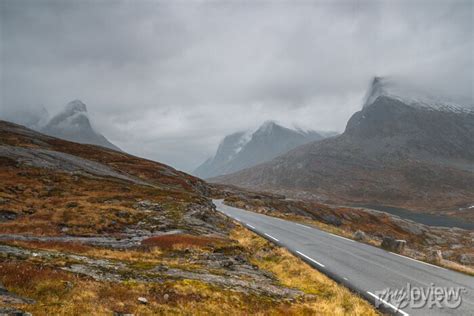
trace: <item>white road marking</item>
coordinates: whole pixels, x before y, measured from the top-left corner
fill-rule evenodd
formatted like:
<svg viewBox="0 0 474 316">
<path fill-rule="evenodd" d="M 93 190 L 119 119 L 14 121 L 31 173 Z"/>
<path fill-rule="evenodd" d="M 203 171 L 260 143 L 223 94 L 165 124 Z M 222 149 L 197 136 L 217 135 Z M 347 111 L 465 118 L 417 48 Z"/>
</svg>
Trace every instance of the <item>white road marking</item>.
<svg viewBox="0 0 474 316">
<path fill-rule="evenodd" d="M 296 225 L 306 228 L 311 228 L 307 226 L 299 223 L 295 223 Z"/>
<path fill-rule="evenodd" d="M 255 229 L 255 227 L 249 224 L 246 224 L 247 226 L 253 229 Z"/>
<path fill-rule="evenodd" d="M 438 266 L 425 262 L 412 258 L 395 253 L 391 252 L 390 252 L 391 254 L 407 259 L 417 262 L 434 267 L 439 269 L 448 270 L 442 267 Z"/>
<path fill-rule="evenodd" d="M 296 251 L 297 253 L 311 261 L 317 264 L 322 267 L 326 267 L 324 265 L 315 260 L 310 257 L 299 251 Z"/>
<path fill-rule="evenodd" d="M 236 217 L 234 219 L 240 222 L 240 219 Z"/>
<path fill-rule="evenodd" d="M 278 242 L 279 240 L 276 238 L 266 233 L 264 233 L 266 236 Z"/>
<path fill-rule="evenodd" d="M 342 278 L 347 281 L 348 279 L 345 277 Z"/>
<path fill-rule="evenodd" d="M 375 298 L 379 301 L 390 307 L 396 311 L 396 312 L 400 313 L 405 316 L 409 316 L 409 314 L 401 310 L 393 305 L 389 303 L 384 300 L 381 299 L 376 295 L 368 291 L 367 292 L 367 293 Z"/>
<path fill-rule="evenodd" d="M 347 240 L 351 242 L 356 242 L 354 240 L 344 237 L 340 236 L 335 234 L 329 233 L 330 235 L 340 238 Z"/>
</svg>

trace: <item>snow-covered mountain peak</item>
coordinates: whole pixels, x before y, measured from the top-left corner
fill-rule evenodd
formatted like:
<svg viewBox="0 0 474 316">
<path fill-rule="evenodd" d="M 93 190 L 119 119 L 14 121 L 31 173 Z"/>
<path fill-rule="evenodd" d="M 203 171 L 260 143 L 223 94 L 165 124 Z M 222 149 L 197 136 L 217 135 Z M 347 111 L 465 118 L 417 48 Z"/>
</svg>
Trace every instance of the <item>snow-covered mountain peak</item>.
<svg viewBox="0 0 474 316">
<path fill-rule="evenodd" d="M 274 128 L 281 126 L 275 121 L 271 120 L 267 120 L 259 127 L 255 133 L 266 134 L 268 134 L 272 132 Z"/>
<path fill-rule="evenodd" d="M 467 101 L 461 104 L 452 100 L 451 98 L 441 95 L 436 91 L 430 91 L 421 87 L 421 85 L 407 83 L 402 80 L 391 77 L 374 77 L 371 83 L 365 98 L 364 108 L 371 106 L 379 97 L 383 96 L 398 100 L 410 106 L 416 107 L 420 107 L 432 110 L 447 112 L 470 113 L 474 113 L 474 105 L 472 101 Z"/>
<path fill-rule="evenodd" d="M 214 157 L 207 160 L 194 171 L 195 175 L 206 178 L 230 173 L 250 167 L 260 163 L 268 161 L 298 146 L 313 141 L 319 140 L 326 137 L 314 131 L 290 128 L 274 121 L 266 121 L 256 129 L 236 133 L 226 136 L 220 144 Z"/>
</svg>

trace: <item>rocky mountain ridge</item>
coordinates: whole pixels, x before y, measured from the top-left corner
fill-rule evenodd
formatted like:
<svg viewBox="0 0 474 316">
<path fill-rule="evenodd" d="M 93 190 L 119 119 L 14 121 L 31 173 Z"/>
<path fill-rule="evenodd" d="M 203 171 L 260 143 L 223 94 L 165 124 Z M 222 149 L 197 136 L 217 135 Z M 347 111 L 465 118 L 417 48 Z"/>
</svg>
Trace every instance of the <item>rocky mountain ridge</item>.
<svg viewBox="0 0 474 316">
<path fill-rule="evenodd" d="M 310 130 L 306 131 L 301 129 L 291 129 L 283 126 L 273 121 L 268 121 L 263 124 L 255 131 L 251 131 L 239 132 L 226 136 L 220 144 L 214 157 L 210 158 L 195 170 L 193 173 L 202 178 L 207 178 L 230 173 L 247 168 L 272 159 L 298 146 L 306 143 L 323 139 L 331 135 L 326 133 L 325 134 Z"/>
<path fill-rule="evenodd" d="M 377 98 L 372 102 L 366 102 L 365 106 L 351 117 L 342 135 L 301 146 L 266 163 L 232 174 L 215 178 L 214 182 L 236 185 L 254 189 L 267 190 L 334 203 L 369 203 L 375 205 L 388 205 L 427 211 L 456 211 L 469 205 L 474 201 L 474 120 L 474 113 L 467 111 L 448 111 L 422 105 L 415 106 L 402 102 L 402 98 L 396 98 L 376 92 Z M 378 80 L 374 80 L 374 85 L 368 95 L 372 95 L 379 85 Z M 471 219 L 473 214 L 462 213 Z"/>
</svg>

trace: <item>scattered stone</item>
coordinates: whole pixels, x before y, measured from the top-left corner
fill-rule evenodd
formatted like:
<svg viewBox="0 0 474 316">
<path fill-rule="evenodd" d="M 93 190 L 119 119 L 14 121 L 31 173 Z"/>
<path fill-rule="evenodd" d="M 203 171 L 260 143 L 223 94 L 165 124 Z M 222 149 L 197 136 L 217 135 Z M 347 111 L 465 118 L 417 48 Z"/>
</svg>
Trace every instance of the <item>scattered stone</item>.
<svg viewBox="0 0 474 316">
<path fill-rule="evenodd" d="M 0 316 L 32 316 L 32 314 L 28 312 L 23 311 L 12 307 L 0 307 Z"/>
<path fill-rule="evenodd" d="M 434 263 L 438 264 L 442 262 L 443 258 L 443 256 L 441 250 L 432 250 L 428 253 L 427 258 L 427 260 Z"/>
<path fill-rule="evenodd" d="M 163 278 L 170 279 L 177 279 L 196 280 L 229 288 L 242 293 L 257 293 L 279 298 L 296 297 L 302 296 L 302 292 L 294 289 L 288 288 L 275 284 L 276 279 L 272 273 L 263 270 L 259 270 L 257 266 L 253 266 L 249 264 L 239 264 L 233 257 L 229 259 L 227 255 L 219 253 L 208 254 L 210 258 L 216 258 L 220 260 L 230 260 L 234 263 L 231 269 L 224 269 L 217 274 L 204 270 L 188 271 L 180 269 L 167 267 L 159 265 L 150 270 L 146 270 L 146 276 L 142 275 L 137 269 L 122 262 L 118 262 L 113 260 L 92 258 L 86 256 L 80 255 L 62 253 L 60 256 L 63 260 L 75 262 L 60 269 L 77 274 L 88 276 L 98 281 L 115 282 L 122 282 L 126 280 L 135 280 L 141 282 L 153 283 L 162 282 Z M 58 256 L 57 251 L 37 250 L 33 251 L 18 247 L 3 245 L 0 244 L 0 256 L 5 255 L 17 258 L 31 258 L 35 252 L 38 258 L 42 258 L 50 260 Z M 148 301 L 145 297 L 137 299 L 143 304 Z M 214 261 L 210 260 L 207 264 Z"/>
<path fill-rule="evenodd" d="M 4 210 L 0 210 L 0 222 L 15 220 L 17 218 L 17 214 L 15 212 Z"/>
<path fill-rule="evenodd" d="M 232 260 L 224 260 L 219 262 L 219 265 L 224 268 L 231 268 L 234 264 Z"/>
<path fill-rule="evenodd" d="M 397 252 L 398 253 L 402 253 L 405 248 L 406 244 L 406 240 L 397 240 L 391 237 L 387 236 L 384 236 L 382 242 L 381 247 L 389 251 Z"/>
<path fill-rule="evenodd" d="M 363 231 L 359 230 L 357 230 L 354 234 L 353 236 L 355 240 L 362 241 L 363 241 L 367 240 L 367 236 L 366 235 Z"/>
<path fill-rule="evenodd" d="M 138 300 L 140 303 L 145 305 L 148 304 L 148 300 L 147 299 L 143 297 L 139 297 Z"/>
<path fill-rule="evenodd" d="M 168 301 L 169 297 L 169 294 L 164 294 L 163 299 L 166 301 Z"/>
<path fill-rule="evenodd" d="M 461 254 L 459 257 L 459 262 L 466 265 L 470 265 L 474 264 L 474 254 Z"/>
<path fill-rule="evenodd" d="M 154 203 L 150 201 L 146 200 L 142 200 L 144 201 L 139 201 L 135 206 L 136 209 L 145 210 L 159 211 L 163 211 L 163 210 L 162 206 L 158 203 Z"/>
</svg>

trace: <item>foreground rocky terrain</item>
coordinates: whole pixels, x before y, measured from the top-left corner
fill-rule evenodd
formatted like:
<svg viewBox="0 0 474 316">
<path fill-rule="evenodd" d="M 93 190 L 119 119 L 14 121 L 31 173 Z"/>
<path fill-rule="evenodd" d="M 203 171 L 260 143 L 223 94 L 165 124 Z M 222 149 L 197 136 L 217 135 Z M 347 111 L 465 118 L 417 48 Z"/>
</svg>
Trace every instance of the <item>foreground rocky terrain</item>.
<svg viewBox="0 0 474 316">
<path fill-rule="evenodd" d="M 224 198 L 225 203 L 229 205 L 268 215 L 309 224 L 330 232 L 379 247 L 394 247 L 388 250 L 399 252 L 410 257 L 474 275 L 474 231 L 454 228 L 428 226 L 398 217 L 387 213 L 361 208 L 337 207 L 306 200 L 289 199 L 282 195 L 260 192 L 253 192 L 230 186 L 216 185 L 214 194 L 218 198 Z M 401 247 L 395 243 L 396 239 L 405 241 Z"/>
<path fill-rule="evenodd" d="M 373 315 L 377 312 L 367 303 L 280 248 L 274 246 L 218 213 L 210 198 L 217 191 L 204 182 L 165 165 L 101 147 L 74 143 L 43 135 L 15 124 L 0 121 L 0 253 L 0 314 L 73 315 L 230 314 L 302 314 L 341 315 L 348 314 Z"/>
</svg>

